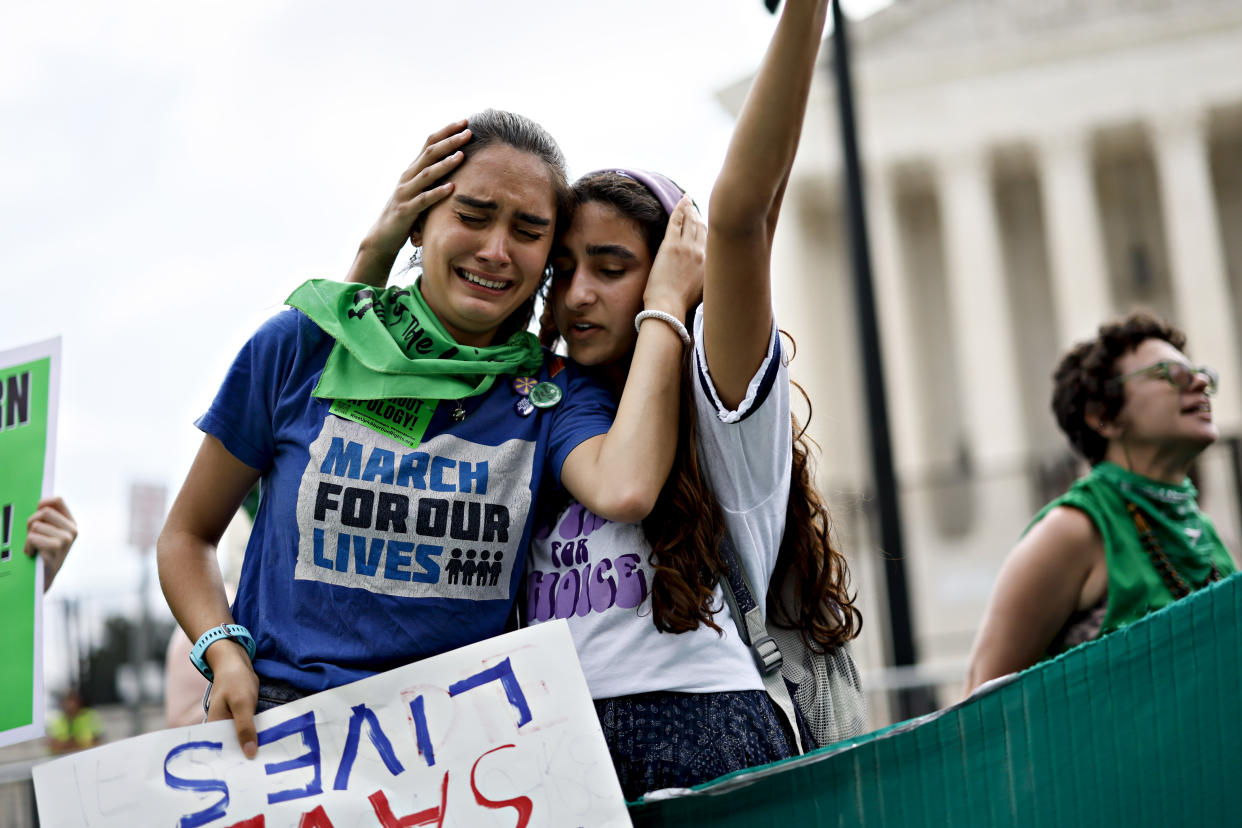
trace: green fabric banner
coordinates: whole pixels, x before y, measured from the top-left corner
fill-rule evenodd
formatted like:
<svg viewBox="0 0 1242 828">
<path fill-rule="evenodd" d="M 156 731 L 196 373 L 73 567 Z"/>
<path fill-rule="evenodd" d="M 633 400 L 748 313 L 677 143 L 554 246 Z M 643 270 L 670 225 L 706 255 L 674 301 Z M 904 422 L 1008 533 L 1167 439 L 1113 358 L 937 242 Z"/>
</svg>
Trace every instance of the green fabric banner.
<svg viewBox="0 0 1242 828">
<path fill-rule="evenodd" d="M 24 554 L 27 518 L 34 513 L 43 490 L 46 463 L 49 459 L 49 421 L 56 402 L 53 386 L 57 372 L 54 364 L 59 355 L 59 339 L 0 353 L 0 542 L 0 639 L 0 746 L 41 736 L 44 726 L 43 717 L 39 607 L 42 583 L 36 583 L 36 563 Z"/>
<path fill-rule="evenodd" d="M 1237 708 L 1242 671 L 1239 619 L 1242 615 L 1242 575 L 1233 575 L 1118 631 L 1038 665 L 951 708 L 789 760 L 723 777 L 676 799 L 630 805 L 635 826 L 747 826 L 886 826 L 1105 826 L 1242 825 L 1242 728 Z"/>
</svg>

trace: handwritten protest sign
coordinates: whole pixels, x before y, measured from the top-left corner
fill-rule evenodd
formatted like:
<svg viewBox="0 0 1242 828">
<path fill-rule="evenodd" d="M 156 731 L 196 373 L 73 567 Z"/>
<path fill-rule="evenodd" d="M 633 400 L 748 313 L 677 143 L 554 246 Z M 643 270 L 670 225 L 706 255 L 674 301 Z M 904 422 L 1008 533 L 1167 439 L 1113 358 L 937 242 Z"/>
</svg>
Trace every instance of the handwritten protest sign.
<svg viewBox="0 0 1242 828">
<path fill-rule="evenodd" d="M 566 624 L 557 621 L 508 634 L 285 705 L 257 716 L 259 751 L 254 761 L 243 758 L 231 722 L 217 722 L 144 735 L 36 766 L 33 772 L 41 824 L 47 828 L 153 825 L 218 828 L 405 828 L 409 826 L 630 826 L 623 799 Z"/>
<path fill-rule="evenodd" d="M 0 670 L 0 746 L 40 737 L 44 731 L 42 660 L 42 562 L 23 555 L 27 518 L 35 511 L 41 494 L 50 493 L 55 436 L 60 340 L 56 339 L 0 352 L 0 552 Z"/>
</svg>

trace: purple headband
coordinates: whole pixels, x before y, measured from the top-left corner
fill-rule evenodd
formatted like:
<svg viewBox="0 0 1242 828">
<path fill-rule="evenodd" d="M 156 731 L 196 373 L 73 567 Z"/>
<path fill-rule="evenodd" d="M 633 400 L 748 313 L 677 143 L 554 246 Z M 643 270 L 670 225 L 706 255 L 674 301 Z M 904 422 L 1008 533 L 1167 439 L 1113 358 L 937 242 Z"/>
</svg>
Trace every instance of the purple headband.
<svg viewBox="0 0 1242 828">
<path fill-rule="evenodd" d="M 644 185 L 657 199 L 667 214 L 671 215 L 684 193 L 672 180 L 661 174 L 637 169 L 619 169 L 611 168 L 598 170 L 587 175 L 610 172 L 632 179 Z"/>
</svg>

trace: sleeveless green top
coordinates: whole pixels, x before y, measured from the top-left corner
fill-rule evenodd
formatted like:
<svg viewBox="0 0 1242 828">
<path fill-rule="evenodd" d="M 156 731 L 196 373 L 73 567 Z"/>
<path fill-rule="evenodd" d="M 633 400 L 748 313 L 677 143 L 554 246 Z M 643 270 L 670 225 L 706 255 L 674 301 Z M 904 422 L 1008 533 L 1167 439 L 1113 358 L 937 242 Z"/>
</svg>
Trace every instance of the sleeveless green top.
<svg viewBox="0 0 1242 828">
<path fill-rule="evenodd" d="M 1103 538 L 1108 578 L 1107 608 L 1100 632 L 1102 636 L 1176 600 L 1142 543 L 1134 521 L 1127 509 L 1127 501 L 1135 504 L 1147 519 L 1158 545 L 1173 568 L 1193 591 L 1208 583 L 1214 565 L 1221 578 L 1237 570 L 1210 520 L 1198 509 L 1197 490 L 1188 478 L 1175 486 L 1138 475 L 1107 461 L 1097 464 L 1088 475 L 1076 481 L 1065 494 L 1046 505 L 1028 525 L 1027 530 L 1058 505 L 1079 509 L 1091 519 Z"/>
</svg>

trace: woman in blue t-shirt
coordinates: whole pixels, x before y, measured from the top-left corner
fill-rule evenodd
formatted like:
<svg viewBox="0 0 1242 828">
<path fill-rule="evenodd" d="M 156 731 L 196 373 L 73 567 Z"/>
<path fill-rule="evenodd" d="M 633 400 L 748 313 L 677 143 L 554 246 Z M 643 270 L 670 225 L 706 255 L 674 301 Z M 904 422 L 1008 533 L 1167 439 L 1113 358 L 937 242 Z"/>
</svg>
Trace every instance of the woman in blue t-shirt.
<svg viewBox="0 0 1242 828">
<path fill-rule="evenodd" d="M 526 328 L 568 194 L 561 151 L 539 126 L 514 114 L 490 110 L 432 135 L 359 248 L 353 273 L 387 272 L 407 237 L 421 251 L 421 278 L 415 286 L 382 290 L 314 280 L 298 288 L 287 302 L 295 307 L 271 318 L 241 350 L 209 411 L 196 423 L 207 433 L 158 543 L 160 580 L 172 611 L 195 646 L 191 658 L 211 681 L 207 719 L 232 718 L 245 755 L 257 752 L 253 713 L 259 710 L 497 634 L 505 627 L 530 539 L 534 497 L 542 481 L 559 482 L 595 512 L 617 520 L 639 520 L 650 510 L 672 463 L 681 342 L 673 330 L 653 325 L 639 338 L 634 357 L 645 378 L 616 409 L 605 388 L 557 358 L 547 358 Z M 256 480 L 263 490 L 234 605 L 230 611 L 216 561 L 214 544 Z M 651 308 L 683 317 L 699 287 L 669 272 L 650 294 Z"/>
<path fill-rule="evenodd" d="M 738 121 L 721 174 L 712 192 L 706 248 L 703 304 L 694 315 L 649 313 L 661 285 L 654 266 L 685 233 L 678 217 L 688 208 L 680 189 L 664 176 L 635 170 L 604 170 L 576 182 L 573 219 L 553 253 L 553 277 L 543 322 L 546 345 L 561 337 L 574 361 L 601 371 L 624 401 L 647 380 L 639 353 L 650 328 L 676 330 L 688 344 L 696 333 L 678 389 L 682 399 L 677 461 L 655 508 L 644 522 L 609 519 L 580 499 L 545 497 L 528 568 L 523 616 L 530 623 L 566 618 L 627 800 L 654 789 L 695 785 L 729 772 L 796 754 L 796 739 L 769 698 L 749 648 L 740 640 L 719 586 L 726 569 L 718 544 L 729 534 L 766 616 L 829 651 L 855 637 L 862 623 L 850 593 L 845 559 L 831 544 L 829 514 L 811 484 L 807 447 L 800 428 L 791 428 L 790 381 L 771 309 L 770 251 L 781 202 L 796 150 L 827 6 L 826 0 L 789 0 Z M 856 708 L 832 711 L 837 739 L 866 729 L 860 700 Z M 803 731 L 803 746 L 815 747 Z"/>
</svg>

